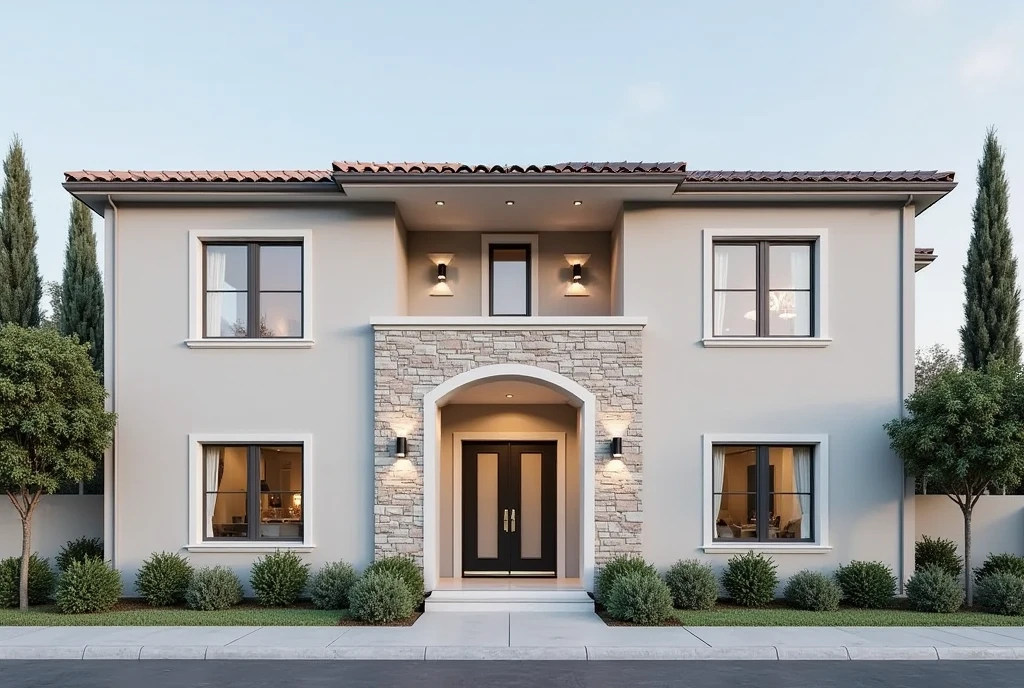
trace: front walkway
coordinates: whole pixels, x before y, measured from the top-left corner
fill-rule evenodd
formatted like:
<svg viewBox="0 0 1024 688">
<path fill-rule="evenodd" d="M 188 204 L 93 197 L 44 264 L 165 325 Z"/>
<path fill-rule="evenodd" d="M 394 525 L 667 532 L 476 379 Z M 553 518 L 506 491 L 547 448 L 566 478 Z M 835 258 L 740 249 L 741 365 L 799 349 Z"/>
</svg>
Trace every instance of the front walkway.
<svg viewBox="0 0 1024 688">
<path fill-rule="evenodd" d="M 428 659 L 760 659 L 1024 659 L 1024 627 L 660 627 L 656 628 L 610 627 L 594 614 L 540 613 L 427 613 L 409 627 L 0 627 L 0 659 Z"/>
</svg>

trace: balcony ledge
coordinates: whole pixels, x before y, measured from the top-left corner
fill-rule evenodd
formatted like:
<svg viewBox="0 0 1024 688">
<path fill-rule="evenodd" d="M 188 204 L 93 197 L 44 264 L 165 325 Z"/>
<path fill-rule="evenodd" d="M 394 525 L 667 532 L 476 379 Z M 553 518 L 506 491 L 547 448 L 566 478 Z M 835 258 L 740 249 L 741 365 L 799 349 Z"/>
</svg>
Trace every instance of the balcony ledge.
<svg viewBox="0 0 1024 688">
<path fill-rule="evenodd" d="M 369 319 L 374 330 L 571 330 L 641 330 L 647 325 L 647 317 L 621 316 L 537 316 L 515 317 L 459 316 L 384 316 Z"/>
</svg>

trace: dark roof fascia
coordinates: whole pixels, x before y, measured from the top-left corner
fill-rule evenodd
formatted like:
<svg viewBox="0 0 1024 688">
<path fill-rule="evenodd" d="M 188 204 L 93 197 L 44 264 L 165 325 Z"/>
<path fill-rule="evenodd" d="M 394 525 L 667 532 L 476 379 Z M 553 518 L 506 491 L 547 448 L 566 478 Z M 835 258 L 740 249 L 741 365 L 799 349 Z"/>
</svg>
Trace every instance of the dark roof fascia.
<svg viewBox="0 0 1024 688">
<path fill-rule="evenodd" d="M 864 181 L 829 182 L 817 181 L 765 181 L 735 182 L 729 181 L 707 182 L 700 181 L 688 182 L 679 183 L 676 193 L 697 192 L 701 193 L 714 192 L 782 192 L 786 191 L 803 192 L 823 192 L 850 191 L 912 193 L 947 193 L 956 188 L 958 182 L 934 181 L 882 182 Z"/>
<path fill-rule="evenodd" d="M 318 192 L 337 193 L 337 186 L 330 182 L 204 182 L 200 181 L 152 182 L 114 182 L 98 181 L 96 182 L 64 182 L 62 187 L 70 193 L 114 193 L 177 192 L 188 193 L 203 192 L 292 193 L 313 193 Z"/>
</svg>

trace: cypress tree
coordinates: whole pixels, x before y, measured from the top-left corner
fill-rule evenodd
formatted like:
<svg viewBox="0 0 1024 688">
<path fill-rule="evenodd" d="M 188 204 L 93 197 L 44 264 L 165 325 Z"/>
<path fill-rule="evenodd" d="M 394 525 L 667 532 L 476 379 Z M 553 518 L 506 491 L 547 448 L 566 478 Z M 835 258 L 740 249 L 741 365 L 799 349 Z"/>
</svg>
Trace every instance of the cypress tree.
<svg viewBox="0 0 1024 688">
<path fill-rule="evenodd" d="M 77 335 L 81 342 L 89 345 L 94 369 L 103 372 L 103 286 L 97 260 L 96 238 L 93 231 L 91 210 L 77 199 L 73 199 L 71 205 L 60 301 L 60 332 L 65 335 Z"/>
<path fill-rule="evenodd" d="M 13 323 L 28 327 L 38 327 L 41 318 L 40 301 L 42 294 L 42 283 L 36 254 L 37 232 L 31 204 L 31 179 L 22 144 L 19 138 L 15 135 L 3 164 L 5 178 L 0 198 L 0 323 Z"/>
<path fill-rule="evenodd" d="M 982 369 L 994 360 L 1001 359 L 1013 365 L 1020 364 L 1021 350 L 1018 329 L 1021 294 L 1017 284 L 1017 262 L 1014 256 L 1008 217 L 1008 186 L 1004 169 L 1004 153 L 998 142 L 994 128 L 988 128 L 977 173 L 978 191 L 972 214 L 973 230 L 964 271 L 966 298 L 964 308 L 964 324 L 960 331 L 965 368 Z"/>
</svg>

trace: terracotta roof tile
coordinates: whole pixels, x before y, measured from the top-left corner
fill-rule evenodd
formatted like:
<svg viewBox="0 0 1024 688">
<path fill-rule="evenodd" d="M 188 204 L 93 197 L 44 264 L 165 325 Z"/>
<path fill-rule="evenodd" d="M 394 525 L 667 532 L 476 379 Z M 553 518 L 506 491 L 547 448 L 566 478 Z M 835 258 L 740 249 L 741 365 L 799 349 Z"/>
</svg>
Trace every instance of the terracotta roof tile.
<svg viewBox="0 0 1024 688">
<path fill-rule="evenodd" d="M 678 174 L 686 171 L 686 162 L 572 162 L 536 165 L 495 165 L 469 164 L 449 162 L 439 163 L 417 162 L 387 162 L 335 161 L 332 166 L 336 172 L 350 174 L 498 174 L 537 173 L 549 174 L 652 173 L 671 173 Z"/>
<path fill-rule="evenodd" d="M 247 170 L 155 171 L 92 171 L 83 170 L 65 172 L 65 182 L 106 182 L 111 183 L 184 182 L 293 182 L 297 183 L 310 182 L 328 183 L 333 181 L 330 171 L 322 170 Z"/>
<path fill-rule="evenodd" d="M 915 256 L 934 256 L 935 252 L 934 248 L 915 248 Z"/>
<path fill-rule="evenodd" d="M 721 182 L 725 183 L 754 182 L 938 182 L 953 182 L 955 173 L 947 171 L 772 171 L 735 171 L 703 170 L 687 172 L 685 182 Z"/>
</svg>

